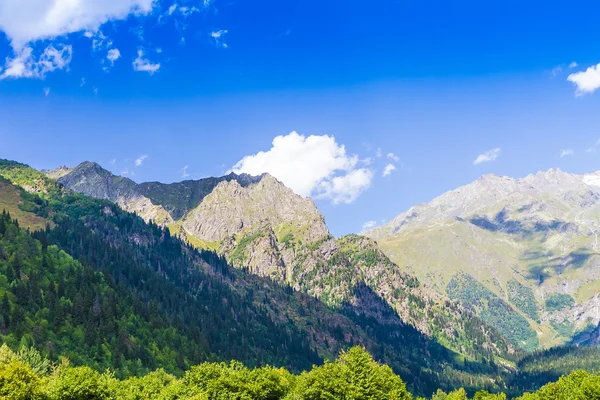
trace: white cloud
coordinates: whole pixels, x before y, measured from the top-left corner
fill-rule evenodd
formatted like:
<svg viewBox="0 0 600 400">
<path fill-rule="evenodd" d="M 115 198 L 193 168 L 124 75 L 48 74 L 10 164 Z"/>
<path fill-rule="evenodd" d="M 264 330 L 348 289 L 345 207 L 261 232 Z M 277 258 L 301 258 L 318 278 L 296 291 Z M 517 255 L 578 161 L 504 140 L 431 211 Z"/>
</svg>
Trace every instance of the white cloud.
<svg viewBox="0 0 600 400">
<path fill-rule="evenodd" d="M 376 151 L 376 157 L 382 157 L 383 153 L 381 148 L 378 148 Z"/>
<path fill-rule="evenodd" d="M 93 50 L 109 49 L 113 42 L 100 31 L 100 27 L 108 21 L 124 19 L 131 15 L 144 15 L 150 13 L 158 0 L 0 0 L 0 31 L 4 32 L 10 41 L 13 51 L 12 58 L 7 58 L 5 69 L 0 78 L 44 78 L 46 73 L 65 68 L 71 60 L 72 46 L 56 45 L 55 40 L 77 32 L 84 32 L 84 36 L 92 40 Z M 32 42 L 49 41 L 50 43 L 41 54 L 34 54 Z M 59 54 L 49 55 L 49 51 L 61 52 Z"/>
<path fill-rule="evenodd" d="M 111 49 L 107 52 L 107 56 L 106 58 L 110 61 L 113 66 L 115 64 L 113 63 L 121 57 L 121 55 L 120 51 L 116 48 L 112 49 Z"/>
<path fill-rule="evenodd" d="M 144 58 L 144 51 L 140 49 L 138 51 L 138 56 L 132 64 L 135 71 L 142 72 L 148 72 L 151 76 L 160 69 L 160 63 L 154 64 L 150 62 L 147 58 Z"/>
<path fill-rule="evenodd" d="M 473 165 L 478 165 L 485 162 L 488 162 L 496 160 L 500 154 L 501 150 L 500 148 L 496 148 L 485 152 L 481 154 L 474 160 Z"/>
<path fill-rule="evenodd" d="M 82 76 L 80 83 L 80 87 L 81 87 L 85 86 L 86 82 L 86 79 L 83 77 Z"/>
<path fill-rule="evenodd" d="M 600 139 L 598 139 L 590 148 L 586 149 L 587 154 L 588 153 L 592 153 L 596 152 L 597 148 L 600 147 Z"/>
<path fill-rule="evenodd" d="M 562 65 L 554 67 L 550 72 L 550 75 L 553 77 L 555 77 L 562 72 L 563 68 L 563 66 Z"/>
<path fill-rule="evenodd" d="M 573 62 L 569 64 L 569 68 L 572 69 L 578 67 L 578 63 L 577 62 Z"/>
<path fill-rule="evenodd" d="M 92 48 L 94 51 L 98 51 L 110 48 L 113 44 L 112 40 L 103 34 L 99 29 L 97 32 L 91 32 L 91 37 L 88 30 L 84 35 L 92 40 Z"/>
<path fill-rule="evenodd" d="M 592 93 L 600 88 L 600 64 L 587 68 L 585 71 L 582 71 L 570 74 L 567 78 L 567 80 L 575 84 L 577 88 L 576 95 L 582 95 L 588 93 Z"/>
<path fill-rule="evenodd" d="M 168 15 L 172 15 L 176 10 L 178 6 L 177 4 L 174 4 L 170 6 L 167 12 Z"/>
<path fill-rule="evenodd" d="M 142 166 L 143 162 L 148 158 L 148 155 L 141 155 L 140 157 L 135 160 L 135 166 L 138 167 Z"/>
<path fill-rule="evenodd" d="M 236 164 L 231 170 L 236 173 L 248 173 L 254 175 L 269 173 L 299 194 L 306 197 L 325 198 L 331 200 L 334 204 L 343 203 L 351 203 L 365 190 L 371 185 L 373 174 L 371 170 L 357 167 L 359 160 L 357 155 L 348 155 L 344 146 L 337 143 L 334 137 L 326 135 L 319 136 L 313 135 L 309 137 L 293 132 L 288 135 L 275 137 L 270 150 L 245 157 Z"/>
<path fill-rule="evenodd" d="M 227 48 L 228 47 L 227 43 L 224 42 L 224 37 L 228 32 L 228 30 L 220 30 L 218 31 L 212 31 L 210 35 L 213 39 L 214 43 L 217 47 Z"/>
<path fill-rule="evenodd" d="M 365 222 L 362 226 L 362 230 L 363 232 L 373 228 L 376 226 L 377 226 L 377 222 L 373 220 Z"/>
<path fill-rule="evenodd" d="M 183 167 L 181 171 L 182 171 L 182 177 L 185 178 L 190 176 L 190 174 L 188 172 L 189 166 L 187 165 Z"/>
<path fill-rule="evenodd" d="M 66 69 L 72 58 L 72 46 L 68 45 L 49 45 L 37 60 L 33 55 L 33 49 L 30 47 L 26 47 L 16 53 L 14 58 L 7 58 L 5 68 L 0 77 L 0 79 L 13 78 L 11 79 L 24 78 L 29 78 L 44 79 L 47 73 L 57 70 Z"/>
<path fill-rule="evenodd" d="M 155 0 L 55 0 L 1 0 L 0 5 L 0 30 L 4 31 L 10 40 L 15 51 L 21 51 L 28 43 L 40 40 L 50 39 L 81 31 L 87 31 L 96 32 L 101 25 L 111 20 L 125 19 L 129 14 L 146 14 L 150 12 L 155 4 Z"/>
<path fill-rule="evenodd" d="M 389 176 L 396 168 L 394 165 L 390 163 L 391 164 L 386 165 L 386 166 L 384 169 L 382 176 L 383 177 Z"/>
<path fill-rule="evenodd" d="M 560 158 L 562 158 L 566 156 L 570 156 L 574 155 L 574 150 L 572 149 L 561 149 L 560 154 Z"/>
<path fill-rule="evenodd" d="M 110 165 L 114 167 L 115 166 L 117 161 L 116 159 L 112 159 L 112 161 L 111 159 L 109 163 L 112 164 Z"/>
<path fill-rule="evenodd" d="M 387 157 L 391 160 L 395 162 L 397 162 L 401 159 L 393 153 L 388 153 Z"/>
<path fill-rule="evenodd" d="M 373 171 L 363 168 L 353 170 L 343 176 L 335 177 L 328 181 L 321 182 L 318 189 L 322 191 L 318 195 L 317 193 L 316 198 L 330 199 L 335 204 L 345 203 L 348 204 L 352 203 L 357 199 L 359 195 L 370 187 L 373 179 Z"/>
<path fill-rule="evenodd" d="M 51 89 L 48 87 L 44 88 L 43 90 L 46 97 L 49 96 Z"/>
</svg>

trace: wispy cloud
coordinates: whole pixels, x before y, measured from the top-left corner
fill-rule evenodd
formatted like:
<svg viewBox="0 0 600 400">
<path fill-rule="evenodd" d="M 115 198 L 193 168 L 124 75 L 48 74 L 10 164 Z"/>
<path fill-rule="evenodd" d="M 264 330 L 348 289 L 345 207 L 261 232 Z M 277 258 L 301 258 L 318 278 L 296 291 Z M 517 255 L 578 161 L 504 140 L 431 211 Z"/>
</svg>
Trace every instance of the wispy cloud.
<svg viewBox="0 0 600 400">
<path fill-rule="evenodd" d="M 135 166 L 138 167 L 142 166 L 144 162 L 148 157 L 148 155 L 142 155 L 136 159 L 135 162 Z"/>
<path fill-rule="evenodd" d="M 51 89 L 49 87 L 45 87 L 43 90 L 46 97 L 48 97 L 50 93 Z"/>
<path fill-rule="evenodd" d="M 572 149 L 561 149 L 560 154 L 560 158 L 566 157 L 567 156 L 571 156 L 575 154 L 574 150 Z"/>
<path fill-rule="evenodd" d="M 228 30 L 219 30 L 217 31 L 212 31 L 210 35 L 214 42 L 215 46 L 223 48 L 228 48 L 228 44 L 224 42 L 224 37 L 228 32 Z"/>
<path fill-rule="evenodd" d="M 388 156 L 387 154 L 388 159 L 393 160 L 391 161 L 397 162 L 401 159 L 393 153 L 388 153 Z"/>
<path fill-rule="evenodd" d="M 592 153 L 596 152 L 596 151 L 600 145 L 600 139 L 598 139 L 590 148 L 586 149 L 586 153 Z"/>
<path fill-rule="evenodd" d="M 496 148 L 485 152 L 481 154 L 473 161 L 473 165 L 478 165 L 485 162 L 490 162 L 495 160 L 499 157 L 501 150 L 500 148 Z"/>
<path fill-rule="evenodd" d="M 362 226 L 362 230 L 363 232 L 373 228 L 376 226 L 377 226 L 377 222 L 373 220 L 372 220 L 365 222 Z"/>
<path fill-rule="evenodd" d="M 32 47 L 26 47 L 15 53 L 15 58 L 7 58 L 4 70 L 0 76 L 0 80 L 5 79 L 31 78 L 38 79 L 44 79 L 47 73 L 58 70 L 67 69 L 72 57 L 72 45 L 49 45 L 39 58 L 34 57 Z"/>
<path fill-rule="evenodd" d="M 575 62 L 573 62 L 569 64 L 569 68 L 572 69 L 578 67 L 578 63 L 574 61 Z"/>
<path fill-rule="evenodd" d="M 144 58 L 144 52 L 141 48 L 138 51 L 138 56 L 132 64 L 135 71 L 142 72 L 148 72 L 151 76 L 160 69 L 161 65 L 160 63 L 154 63 L 150 62 L 147 58 Z"/>
<path fill-rule="evenodd" d="M 185 178 L 190 176 L 190 174 L 188 172 L 189 166 L 187 165 L 183 167 L 181 171 L 182 173 L 182 178 Z"/>
<path fill-rule="evenodd" d="M 390 175 L 396 168 L 393 164 L 389 163 L 391 164 L 386 165 L 383 172 L 382 177 L 386 177 Z"/>
<path fill-rule="evenodd" d="M 579 96 L 586 94 L 595 92 L 596 90 L 600 89 L 600 64 L 597 64 L 588 68 L 584 71 L 582 71 L 570 74 L 567 78 L 567 80 L 573 83 L 576 87 L 576 95 Z"/>
</svg>

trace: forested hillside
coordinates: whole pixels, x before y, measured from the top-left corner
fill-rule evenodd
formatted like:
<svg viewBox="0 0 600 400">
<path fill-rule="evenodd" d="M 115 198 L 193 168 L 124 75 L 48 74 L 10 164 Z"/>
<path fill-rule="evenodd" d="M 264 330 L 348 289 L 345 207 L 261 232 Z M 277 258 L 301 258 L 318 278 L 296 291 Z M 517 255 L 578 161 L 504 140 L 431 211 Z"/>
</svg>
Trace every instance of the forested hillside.
<svg viewBox="0 0 600 400">
<path fill-rule="evenodd" d="M 364 326 L 367 317 L 373 324 L 382 326 L 407 324 L 470 361 L 485 362 L 494 358 L 513 360 L 519 356 L 513 335 L 503 335 L 474 315 L 475 309 L 468 309 L 423 285 L 412 275 L 405 273 L 378 249 L 375 241 L 356 235 L 349 235 L 336 239 L 330 233 L 323 216 L 311 199 L 300 196 L 269 174 L 258 176 L 232 174 L 218 178 L 208 178 L 165 184 L 154 182 L 137 184 L 129 178 L 115 175 L 93 162 L 84 162 L 74 168 L 61 168 L 45 173 L 73 190 L 86 195 L 113 201 L 126 211 L 134 211 L 144 219 L 168 228 L 171 233 L 198 249 L 210 249 L 225 257 L 231 265 L 316 298 L 329 307 L 342 310 L 354 320 L 359 315 Z M 386 336 L 391 329 L 372 332 Z"/>
<path fill-rule="evenodd" d="M 201 251 L 170 235 L 168 229 L 149 223 L 109 202 L 77 194 L 22 164 L 2 161 L 0 168 L 2 179 L 0 197 L 12 212 L 0 213 L 0 339 L 15 351 L 32 346 L 55 363 L 66 356 L 74 366 L 88 366 L 97 371 L 111 370 L 117 378 L 146 375 L 158 368 L 179 378 L 198 363 L 238 360 L 252 368 L 270 365 L 296 373 L 335 358 L 340 352 L 355 345 L 364 346 L 377 360 L 390 366 L 407 384 L 412 393 L 428 395 L 440 388 L 447 391 L 464 386 L 469 394 L 481 389 L 518 393 L 533 386 L 525 373 L 515 373 L 519 355 L 503 353 L 505 359 L 490 356 L 485 351 L 476 359 L 457 354 L 408 325 L 375 293 L 363 286 L 378 317 L 361 312 L 366 308 L 349 303 L 334 307 L 265 278 L 229 266 L 225 259 L 210 251 Z M 361 242 L 350 238 L 345 245 L 348 259 L 366 269 L 374 253 L 357 252 Z M 547 374 L 542 368 L 535 372 L 537 387 L 555 377 L 556 369 Z M 587 367 L 581 358 L 568 368 Z"/>
<path fill-rule="evenodd" d="M 32 232 L 6 213 L 2 214 L 4 228 L 0 266 L 3 277 L 0 293 L 4 307 L 2 340 L 14 349 L 21 345 L 33 345 L 52 360 L 67 355 L 75 365 L 88 365 L 98 370 L 110 367 L 119 376 L 140 375 L 159 367 L 177 375 L 200 361 L 237 359 L 250 366 L 269 364 L 299 371 L 333 358 L 343 349 L 360 343 L 397 371 L 415 392 L 426 393 L 438 387 L 448 388 L 465 385 L 472 387 L 501 387 L 505 370 L 484 356 L 470 360 L 458 355 L 404 323 L 382 300 L 377 309 L 386 316 L 384 325 L 372 316 L 360 313 L 349 303 L 338 309 L 324 305 L 316 299 L 266 279 L 232 268 L 215 253 L 197 250 L 172 237 L 167 230 L 124 211 L 112 203 L 79 195 L 23 165 L 5 162 L 0 167 L 0 174 L 12 183 L 24 185 L 29 191 L 4 183 L 18 193 L 20 213 L 35 215 L 48 223 L 45 229 Z M 370 297 L 377 302 L 377 294 Z"/>
</svg>

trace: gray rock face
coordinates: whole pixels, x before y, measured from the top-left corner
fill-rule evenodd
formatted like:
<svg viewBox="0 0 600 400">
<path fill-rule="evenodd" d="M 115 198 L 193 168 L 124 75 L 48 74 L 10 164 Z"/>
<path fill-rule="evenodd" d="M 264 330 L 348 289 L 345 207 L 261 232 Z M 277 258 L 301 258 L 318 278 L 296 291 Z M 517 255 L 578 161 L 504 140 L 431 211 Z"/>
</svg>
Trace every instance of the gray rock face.
<svg viewBox="0 0 600 400">
<path fill-rule="evenodd" d="M 266 175 L 257 183 L 244 187 L 236 180 L 220 182 L 214 189 L 196 208 L 190 211 L 183 221 L 183 228 L 188 234 L 208 242 L 214 242 L 231 235 L 237 235 L 257 225 L 268 223 L 272 228 L 276 235 L 283 237 L 287 233 L 297 236 L 309 244 L 329 234 L 324 219 L 314 204 L 312 200 L 300 197 L 270 175 Z"/>
<path fill-rule="evenodd" d="M 168 184 L 152 182 L 138 184 L 130 179 L 114 175 L 96 163 L 85 162 L 72 169 L 62 167 L 56 170 L 46 172 L 48 176 L 57 176 L 59 182 L 76 191 L 89 196 L 113 201 L 127 211 L 135 212 L 147 221 L 151 220 L 160 225 L 171 227 L 174 232 L 196 244 L 220 250 L 229 257 L 244 239 L 260 230 L 270 234 L 260 236 L 261 241 L 270 236 L 269 243 L 253 243 L 249 246 L 244 242 L 244 248 L 236 254 L 242 258 L 239 263 L 255 268 L 262 275 L 273 275 L 273 270 L 281 270 L 279 274 L 285 276 L 283 265 L 292 261 L 298 244 L 308 245 L 329 235 L 323 216 L 312 201 L 297 195 L 270 175 L 255 176 L 230 174 L 224 177 L 212 178 Z"/>
<path fill-rule="evenodd" d="M 98 198 L 105 199 L 116 203 L 124 209 L 130 212 L 135 212 L 147 221 L 151 220 L 160 225 L 167 225 L 174 221 L 162 206 L 155 204 L 147 197 L 143 195 L 134 181 L 124 177 L 116 176 L 104 169 L 98 164 L 90 162 L 85 162 L 72 169 L 60 168 L 58 181 L 73 190 L 88 196 Z M 50 177 L 57 175 L 57 169 L 46 174 Z"/>
</svg>

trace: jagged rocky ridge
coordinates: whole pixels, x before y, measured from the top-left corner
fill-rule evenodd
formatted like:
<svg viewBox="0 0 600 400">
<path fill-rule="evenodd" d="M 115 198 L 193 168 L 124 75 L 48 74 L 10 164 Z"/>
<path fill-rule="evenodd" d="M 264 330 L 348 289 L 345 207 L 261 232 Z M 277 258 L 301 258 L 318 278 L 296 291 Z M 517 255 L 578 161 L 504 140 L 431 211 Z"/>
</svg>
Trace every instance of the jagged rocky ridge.
<svg viewBox="0 0 600 400">
<path fill-rule="evenodd" d="M 494 175 L 485 175 L 470 184 L 444 194 L 428 203 L 416 206 L 397 216 L 393 221 L 363 234 L 377 241 L 382 250 L 405 271 L 417 275 L 419 279 L 462 303 L 505 333 L 509 332 L 527 348 L 555 345 L 569 341 L 574 334 L 600 322 L 600 262 L 598 240 L 600 228 L 600 172 L 580 176 L 553 169 L 520 179 Z"/>
<path fill-rule="evenodd" d="M 467 311 L 442 295 L 427 289 L 415 278 L 403 272 L 384 255 L 369 238 L 352 235 L 336 240 L 329 233 L 322 215 L 311 200 L 302 198 L 267 173 L 260 177 L 240 176 L 233 174 L 224 177 L 170 184 L 148 183 L 137 184 L 131 180 L 113 175 L 96 164 L 85 162 L 71 170 L 62 169 L 60 175 L 50 171 L 47 176 L 57 176 L 59 182 L 72 189 L 91 196 L 112 200 L 125 209 L 136 212 L 145 219 L 168 226 L 172 232 L 198 247 L 216 250 L 236 266 L 315 296 L 330 306 L 346 309 L 357 318 L 372 318 L 381 324 L 391 323 L 396 315 L 428 336 L 434 337 L 443 344 L 470 357 L 476 357 L 480 354 L 514 354 L 517 350 L 496 331 L 475 318 Z"/>
</svg>

